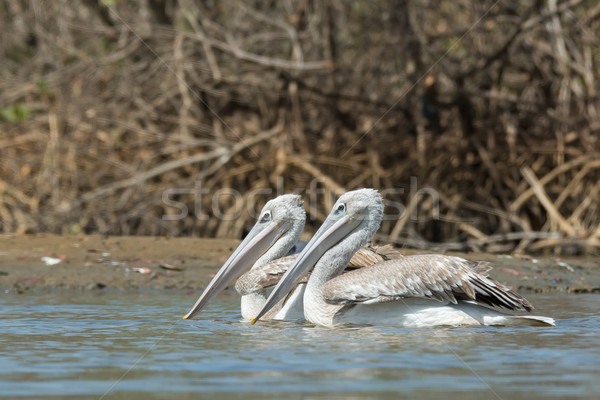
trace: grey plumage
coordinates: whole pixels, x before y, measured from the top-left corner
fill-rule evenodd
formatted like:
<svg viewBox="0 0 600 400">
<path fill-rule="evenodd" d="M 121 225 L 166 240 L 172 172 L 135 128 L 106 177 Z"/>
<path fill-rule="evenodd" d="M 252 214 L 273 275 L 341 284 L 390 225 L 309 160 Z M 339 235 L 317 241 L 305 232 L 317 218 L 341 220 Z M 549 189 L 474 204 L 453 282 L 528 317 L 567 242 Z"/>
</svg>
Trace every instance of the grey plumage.
<svg viewBox="0 0 600 400">
<path fill-rule="evenodd" d="M 344 272 L 354 252 L 374 236 L 382 220 L 383 208 L 383 199 L 377 191 L 370 189 L 361 189 L 343 194 L 338 200 L 327 218 L 304 249 L 279 281 L 262 308 L 251 321 L 256 322 L 283 298 L 310 270 L 310 275 L 304 291 L 304 315 L 307 320 L 317 325 L 334 326 L 347 323 L 370 324 L 394 324 L 407 327 L 450 325 L 537 325 L 554 326 L 553 318 L 538 316 L 507 315 L 486 306 L 500 307 L 512 310 L 533 310 L 532 305 L 518 293 L 489 277 L 490 265 L 485 262 L 475 262 L 456 257 L 440 255 L 419 255 L 378 262 L 368 267 Z"/>
<path fill-rule="evenodd" d="M 514 310 L 532 310 L 533 306 L 522 296 L 488 276 L 488 272 L 492 267 L 484 262 L 475 262 L 456 257 L 440 255 L 413 255 L 372 265 L 368 271 L 360 270 L 351 271 L 332 279 L 323 285 L 322 294 L 327 302 L 333 304 L 345 304 L 355 302 L 366 304 L 391 301 L 411 297 L 423 297 L 441 301 L 448 301 L 455 304 L 462 300 L 469 300 L 479 303 Z"/>
<path fill-rule="evenodd" d="M 235 286 L 236 291 L 242 296 L 257 292 L 276 285 L 286 271 L 299 254 L 292 255 L 286 256 L 256 267 L 245 273 L 236 281 Z M 351 259 L 346 268 L 347 271 L 354 270 L 373 265 L 384 261 L 396 259 L 404 256 L 391 245 L 376 246 L 368 245 L 358 250 Z M 306 275 L 303 279 L 298 282 L 300 284 L 307 282 L 309 275 Z"/>
</svg>

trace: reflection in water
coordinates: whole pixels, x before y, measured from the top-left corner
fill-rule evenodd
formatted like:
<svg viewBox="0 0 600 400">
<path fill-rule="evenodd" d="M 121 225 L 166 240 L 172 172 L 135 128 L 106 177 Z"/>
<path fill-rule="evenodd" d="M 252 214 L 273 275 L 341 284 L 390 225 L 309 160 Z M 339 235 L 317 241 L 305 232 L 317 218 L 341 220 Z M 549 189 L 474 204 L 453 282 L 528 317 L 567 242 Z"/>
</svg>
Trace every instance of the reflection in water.
<svg viewBox="0 0 600 400">
<path fill-rule="evenodd" d="M 139 295 L 37 295 L 1 297 L 2 343 L 0 350 L 0 385 L 3 396 L 46 397 L 72 396 L 98 398 L 110 389 L 110 396 L 133 398 L 163 397 L 188 398 L 188 394 L 202 394 L 203 398 L 242 398 L 248 391 L 261 398 L 276 398 L 298 392 L 306 397 L 389 398 L 390 392 L 423 398 L 455 396 L 462 398 L 504 398 L 593 397 L 600 395 L 600 338 L 599 295 L 533 297 L 539 312 L 557 317 L 557 328 L 514 327 L 510 328 L 476 327 L 431 329 L 410 329 L 348 326 L 334 329 L 316 327 L 295 322 L 271 322 L 254 325 L 239 321 L 239 297 L 223 296 L 192 322 L 179 319 L 195 296 L 162 293 Z"/>
</svg>

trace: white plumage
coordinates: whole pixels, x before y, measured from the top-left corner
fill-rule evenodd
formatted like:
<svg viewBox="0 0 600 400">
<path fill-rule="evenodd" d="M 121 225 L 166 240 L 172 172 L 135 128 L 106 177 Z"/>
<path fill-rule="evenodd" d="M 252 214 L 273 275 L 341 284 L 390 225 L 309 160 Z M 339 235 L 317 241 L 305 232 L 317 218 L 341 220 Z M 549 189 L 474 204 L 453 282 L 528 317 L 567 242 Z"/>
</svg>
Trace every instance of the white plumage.
<svg viewBox="0 0 600 400">
<path fill-rule="evenodd" d="M 383 215 L 383 202 L 380 194 L 371 188 L 346 193 L 340 197 L 329 216 L 280 281 L 255 319 L 259 318 L 284 296 L 301 276 L 314 267 L 306 287 L 304 297 L 304 315 L 307 320 L 319 325 L 330 326 L 348 323 L 404 326 L 413 327 L 448 325 L 555 325 L 552 318 L 522 315 L 516 316 L 505 314 L 484 305 L 512 310 L 532 310 L 532 306 L 525 298 L 488 276 L 491 266 L 483 262 L 473 262 L 457 257 L 438 255 L 424 255 L 410 256 L 377 263 L 371 267 L 340 274 L 354 252 L 371 239 L 378 229 Z"/>
<path fill-rule="evenodd" d="M 236 281 L 235 288 L 241 295 L 241 314 L 244 319 L 249 319 L 259 311 L 264 304 L 268 294 L 294 260 L 297 255 L 285 256 L 299 239 L 305 224 L 305 213 L 301 196 L 288 194 L 280 196 L 268 202 L 262 209 L 259 219 L 250 232 L 217 273 L 184 319 L 191 318 L 204 307 L 237 276 L 246 269 L 251 268 Z M 280 301 L 265 315 L 265 319 L 288 320 L 295 320 L 303 318 L 303 298 L 306 278 L 293 289 L 290 295 Z M 351 259 L 348 268 L 349 270 L 402 256 L 390 246 L 368 247 L 359 250 Z"/>
</svg>

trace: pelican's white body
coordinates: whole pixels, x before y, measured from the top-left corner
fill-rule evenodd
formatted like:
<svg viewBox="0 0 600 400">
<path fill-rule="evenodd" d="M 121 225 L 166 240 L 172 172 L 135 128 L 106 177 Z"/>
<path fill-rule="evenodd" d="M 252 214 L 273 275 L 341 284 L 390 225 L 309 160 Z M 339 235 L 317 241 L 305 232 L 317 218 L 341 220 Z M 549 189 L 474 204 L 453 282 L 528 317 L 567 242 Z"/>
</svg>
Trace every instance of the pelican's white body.
<svg viewBox="0 0 600 400">
<path fill-rule="evenodd" d="M 258 316 L 263 313 L 276 302 L 295 281 L 313 267 L 303 297 L 305 319 L 315 324 L 329 327 L 341 324 L 365 324 L 410 327 L 477 325 L 555 325 L 552 318 L 533 316 L 516 316 L 508 315 L 478 304 L 479 299 L 484 303 L 516 310 L 533 308 L 522 296 L 487 276 L 488 267 L 457 257 L 437 255 L 418 255 L 383 262 L 341 275 L 353 254 L 375 235 L 383 216 L 383 200 L 380 194 L 371 188 L 346 193 L 339 198 L 329 216 L 280 281 Z"/>
<path fill-rule="evenodd" d="M 294 321 L 304 319 L 304 315 L 303 298 L 306 284 L 298 284 L 293 292 L 281 306 L 281 308 L 277 307 L 267 314 L 265 319 L 289 321 Z M 260 311 L 266 300 L 270 291 L 264 290 L 247 295 L 241 296 L 241 312 L 243 320 L 251 320 Z"/>
<path fill-rule="evenodd" d="M 510 326 L 517 325 L 554 325 L 551 318 L 531 316 L 511 316 L 482 306 L 462 302 L 458 304 L 444 303 L 426 299 L 409 298 L 385 303 L 361 304 L 352 305 L 347 311 L 341 306 L 316 301 L 316 298 L 308 296 L 305 300 L 304 315 L 305 319 L 317 325 L 328 327 L 345 324 L 392 326 L 410 328 L 416 328 L 436 326 L 457 326 L 490 325 Z"/>
<path fill-rule="evenodd" d="M 410 263 L 411 257 L 406 257 L 400 260 L 388 261 L 380 264 L 383 268 L 373 267 L 355 272 L 359 279 L 335 280 L 335 265 L 342 263 L 347 255 L 344 244 L 334 247 L 324 254 L 315 267 L 307 284 L 303 300 L 305 319 L 317 325 L 330 327 L 343 324 L 361 324 L 415 328 L 432 326 L 493 325 L 554 325 L 554 319 L 537 316 L 512 316 L 469 301 L 461 301 L 456 304 L 423 297 L 409 297 L 383 302 L 378 298 L 368 301 L 345 304 L 336 304 L 326 300 L 323 294 L 323 286 L 329 282 L 329 289 L 335 289 L 336 285 L 345 285 L 346 291 L 356 293 L 358 297 L 374 289 L 378 292 L 393 290 L 393 286 L 400 278 L 392 267 L 398 263 Z M 429 256 L 436 261 L 431 263 L 442 270 L 450 266 L 450 260 L 461 260 L 448 257 L 448 265 L 437 261 L 438 255 Z M 410 285 L 405 280 L 401 285 Z M 346 277 L 353 276 L 349 273 Z"/>
</svg>

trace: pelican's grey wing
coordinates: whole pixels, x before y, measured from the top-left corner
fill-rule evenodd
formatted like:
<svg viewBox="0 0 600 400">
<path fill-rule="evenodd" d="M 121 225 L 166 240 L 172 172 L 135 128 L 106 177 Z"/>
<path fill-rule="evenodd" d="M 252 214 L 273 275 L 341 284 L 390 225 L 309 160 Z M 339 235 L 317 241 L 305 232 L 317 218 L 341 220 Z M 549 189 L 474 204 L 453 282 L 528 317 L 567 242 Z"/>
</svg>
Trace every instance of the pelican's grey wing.
<svg viewBox="0 0 600 400">
<path fill-rule="evenodd" d="M 371 266 L 380 262 L 399 258 L 404 256 L 391 245 L 376 246 L 368 245 L 358 250 L 353 256 L 346 268 L 351 269 L 361 268 L 367 266 Z"/>
<path fill-rule="evenodd" d="M 236 291 L 241 295 L 247 295 L 272 286 L 276 285 L 286 271 L 295 259 L 298 254 L 293 254 L 275 260 L 254 268 L 240 276 L 236 282 L 235 287 Z M 352 258 L 347 268 L 350 269 L 355 269 L 373 265 L 384 261 L 398 258 L 403 256 L 391 245 L 375 246 L 369 246 L 362 247 Z M 307 283 L 308 275 L 298 283 Z"/>
<path fill-rule="evenodd" d="M 247 295 L 266 288 L 276 285 L 279 280 L 297 256 L 297 254 L 283 257 L 254 268 L 240 276 L 235 284 L 236 291 L 241 295 Z"/>
<path fill-rule="evenodd" d="M 529 310 L 533 309 L 530 303 L 517 293 L 488 276 L 491 266 L 484 262 L 473 262 L 457 257 L 438 255 L 415 255 L 382 262 L 370 267 L 347 272 L 327 282 L 321 290 L 327 301 L 334 304 L 387 302 L 409 297 L 420 297 L 450 302 L 456 304 L 458 300 L 466 300 L 514 310 Z"/>
</svg>

